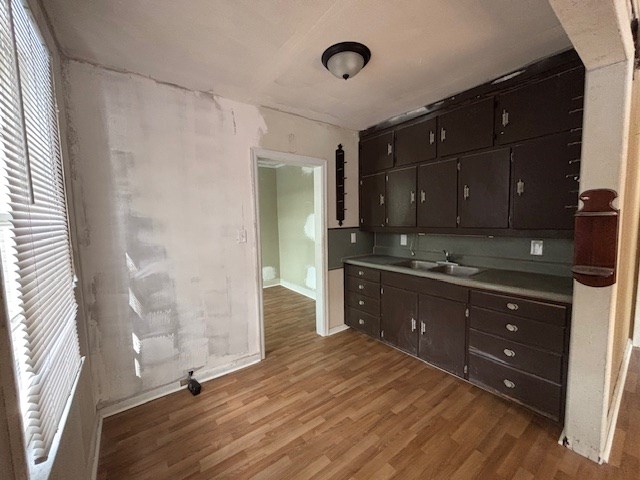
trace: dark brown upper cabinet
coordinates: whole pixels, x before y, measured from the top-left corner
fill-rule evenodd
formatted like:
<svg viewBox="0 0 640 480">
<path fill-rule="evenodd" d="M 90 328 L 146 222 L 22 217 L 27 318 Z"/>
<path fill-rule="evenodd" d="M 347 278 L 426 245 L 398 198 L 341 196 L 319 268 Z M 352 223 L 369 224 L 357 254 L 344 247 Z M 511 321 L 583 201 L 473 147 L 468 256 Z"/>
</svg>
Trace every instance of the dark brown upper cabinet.
<svg viewBox="0 0 640 480">
<path fill-rule="evenodd" d="M 458 176 L 458 214 L 460 218 L 459 226 L 465 228 L 508 228 L 509 221 L 510 149 L 504 148 L 497 150 L 476 154 L 460 158 L 460 168 Z"/>
<path fill-rule="evenodd" d="M 393 168 L 394 162 L 393 131 L 370 138 L 361 140 L 360 145 L 359 153 L 360 175 L 366 175 L 376 173 L 389 168 Z"/>
<path fill-rule="evenodd" d="M 405 127 L 399 128 L 395 133 L 395 148 L 396 166 L 406 165 L 433 160 L 436 158 L 436 132 L 437 124 L 435 117 L 431 119 Z"/>
<path fill-rule="evenodd" d="M 381 316 L 380 320 L 381 338 L 392 345 L 416 356 L 418 350 L 417 346 L 418 338 L 417 330 L 418 294 L 415 292 L 383 285 L 381 299 Z"/>
<path fill-rule="evenodd" d="M 550 229 L 555 230 L 572 229 L 578 201 L 578 184 L 577 180 L 579 176 L 581 144 L 579 135 L 566 132 L 537 139 L 513 146 L 512 175 L 512 227 L 518 229 Z"/>
<path fill-rule="evenodd" d="M 407 227 L 416 226 L 416 202 L 417 198 L 416 189 L 416 175 L 417 167 L 412 167 L 399 170 L 389 171 L 387 175 L 386 196 L 386 202 L 387 226 L 394 227 Z"/>
<path fill-rule="evenodd" d="M 498 144 L 505 144 L 581 127 L 582 123 L 584 84 L 584 71 L 581 67 L 498 96 L 495 123 Z"/>
<path fill-rule="evenodd" d="M 385 173 L 378 174 L 360 178 L 360 223 L 361 227 L 382 227 L 385 223 Z"/>
<path fill-rule="evenodd" d="M 436 163 L 431 163 L 419 166 L 418 171 L 417 216 L 417 225 L 421 227 L 444 228 L 456 228 L 457 206 L 457 159 Z"/>
<path fill-rule="evenodd" d="M 418 356 L 426 361 L 460 377 L 464 377 L 464 370 L 466 354 L 466 304 L 441 298 L 424 295 L 419 295 L 419 341 Z"/>
<path fill-rule="evenodd" d="M 494 134 L 493 128 L 494 106 L 493 97 L 468 105 L 464 106 L 438 116 L 438 153 L 441 157 L 492 146 Z"/>
</svg>

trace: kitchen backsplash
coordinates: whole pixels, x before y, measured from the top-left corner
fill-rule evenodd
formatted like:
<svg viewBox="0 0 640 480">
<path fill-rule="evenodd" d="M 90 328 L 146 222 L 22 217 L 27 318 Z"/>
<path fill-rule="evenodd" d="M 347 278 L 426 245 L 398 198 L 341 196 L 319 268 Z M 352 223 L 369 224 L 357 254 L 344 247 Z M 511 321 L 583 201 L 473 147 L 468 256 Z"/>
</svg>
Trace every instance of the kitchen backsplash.
<svg viewBox="0 0 640 480">
<path fill-rule="evenodd" d="M 522 271 L 562 276 L 571 276 L 571 270 L 573 254 L 573 239 L 543 239 L 543 255 L 538 256 L 530 255 L 532 238 L 455 236 L 407 234 L 407 246 L 400 246 L 401 234 L 375 233 L 374 254 L 412 258 L 431 261 L 445 260 L 443 250 L 450 252 L 452 261 L 462 264 L 472 266 Z"/>
</svg>

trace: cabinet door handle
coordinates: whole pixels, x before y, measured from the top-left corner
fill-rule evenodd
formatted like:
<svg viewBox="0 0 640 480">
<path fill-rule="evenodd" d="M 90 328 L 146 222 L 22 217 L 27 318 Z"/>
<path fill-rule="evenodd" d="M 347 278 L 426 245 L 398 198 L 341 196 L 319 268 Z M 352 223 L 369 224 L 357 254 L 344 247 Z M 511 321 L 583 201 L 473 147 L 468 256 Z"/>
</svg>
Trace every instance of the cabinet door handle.
<svg viewBox="0 0 640 480">
<path fill-rule="evenodd" d="M 387 154 L 388 156 L 392 155 L 393 151 L 393 147 L 391 143 L 388 143 L 387 146 Z"/>
<path fill-rule="evenodd" d="M 426 326 L 425 322 L 421 322 L 421 333 L 423 336 L 426 332 Z"/>
<path fill-rule="evenodd" d="M 385 199 L 383 194 L 380 194 L 379 197 L 379 205 L 382 206 L 384 205 Z"/>
<path fill-rule="evenodd" d="M 464 185 L 463 192 L 463 197 L 466 201 L 470 196 L 470 189 L 468 185 Z"/>
<path fill-rule="evenodd" d="M 365 323 L 366 322 L 362 319 L 359 319 L 359 323 L 360 325 L 364 325 Z"/>
<path fill-rule="evenodd" d="M 358 274 L 359 276 L 363 276 L 364 275 L 364 271 L 360 270 L 359 269 Z"/>
<path fill-rule="evenodd" d="M 410 194 L 410 202 L 411 204 L 415 203 L 415 191 L 411 191 Z"/>
<path fill-rule="evenodd" d="M 420 193 L 421 199 L 421 203 L 424 203 L 426 200 L 426 192 L 423 190 L 422 189 Z"/>
<path fill-rule="evenodd" d="M 510 310 L 514 311 L 518 310 L 519 307 L 518 304 L 510 302 L 506 304 L 506 307 Z"/>
<path fill-rule="evenodd" d="M 411 318 L 411 331 L 414 332 L 416 331 L 417 327 L 416 320 L 413 318 Z"/>
<path fill-rule="evenodd" d="M 503 352 L 507 357 L 515 357 L 516 355 L 515 351 L 514 351 L 510 349 L 504 349 Z"/>
<path fill-rule="evenodd" d="M 440 138 L 441 142 L 444 142 L 446 139 L 446 132 L 445 128 L 441 128 L 440 134 Z"/>
<path fill-rule="evenodd" d="M 523 179 L 519 179 L 517 183 L 516 193 L 520 196 L 524 193 L 525 183 L 521 180 Z"/>
<path fill-rule="evenodd" d="M 362 306 L 366 303 L 362 300 L 359 300 L 358 303 L 361 307 Z"/>
<path fill-rule="evenodd" d="M 435 140 L 435 134 L 431 129 L 429 132 L 429 144 L 432 146 Z"/>
<path fill-rule="evenodd" d="M 509 112 L 505 109 L 503 109 L 502 112 L 502 126 L 505 127 L 509 124 Z"/>
<path fill-rule="evenodd" d="M 512 389 L 516 387 L 515 383 L 507 379 L 504 379 L 503 382 L 506 387 Z"/>
<path fill-rule="evenodd" d="M 518 331 L 518 327 L 516 325 L 512 324 L 506 324 L 505 328 L 510 332 L 516 332 Z"/>
</svg>

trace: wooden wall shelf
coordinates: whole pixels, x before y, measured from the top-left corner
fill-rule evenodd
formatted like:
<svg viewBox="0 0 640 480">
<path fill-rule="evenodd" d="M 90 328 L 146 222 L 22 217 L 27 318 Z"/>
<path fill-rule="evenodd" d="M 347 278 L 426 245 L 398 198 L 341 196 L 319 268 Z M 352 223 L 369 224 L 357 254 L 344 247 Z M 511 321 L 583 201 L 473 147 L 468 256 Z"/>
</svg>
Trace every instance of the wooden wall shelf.
<svg viewBox="0 0 640 480">
<path fill-rule="evenodd" d="M 578 282 L 585 285 L 595 287 L 603 287 L 613 285 L 616 281 L 616 267 L 618 236 L 618 222 L 619 212 L 611 205 L 617 196 L 616 191 L 605 189 L 596 189 L 583 192 L 579 197 L 584 205 L 575 215 L 575 235 L 573 277 Z"/>
</svg>

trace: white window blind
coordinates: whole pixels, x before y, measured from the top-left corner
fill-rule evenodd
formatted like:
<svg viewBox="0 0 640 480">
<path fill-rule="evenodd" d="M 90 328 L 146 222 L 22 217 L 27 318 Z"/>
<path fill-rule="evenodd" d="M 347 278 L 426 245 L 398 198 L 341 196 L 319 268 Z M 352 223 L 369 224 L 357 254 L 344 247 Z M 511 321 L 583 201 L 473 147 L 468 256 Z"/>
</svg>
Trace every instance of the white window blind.
<svg viewBox="0 0 640 480">
<path fill-rule="evenodd" d="M 0 236 L 6 308 L 10 317 L 14 358 L 19 377 L 25 439 L 28 452 L 35 464 L 46 461 L 81 364 L 76 327 L 76 305 L 58 127 L 57 110 L 54 92 L 50 56 L 30 15 L 20 0 L 0 0 L 0 153 L 2 164 L 0 223 Z"/>
</svg>

